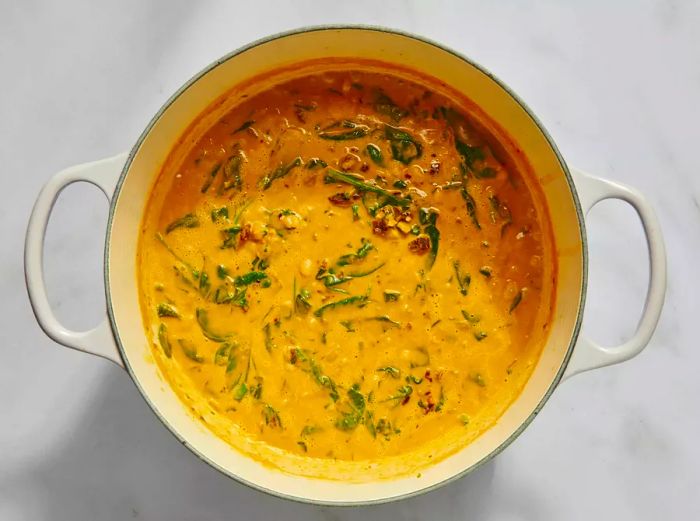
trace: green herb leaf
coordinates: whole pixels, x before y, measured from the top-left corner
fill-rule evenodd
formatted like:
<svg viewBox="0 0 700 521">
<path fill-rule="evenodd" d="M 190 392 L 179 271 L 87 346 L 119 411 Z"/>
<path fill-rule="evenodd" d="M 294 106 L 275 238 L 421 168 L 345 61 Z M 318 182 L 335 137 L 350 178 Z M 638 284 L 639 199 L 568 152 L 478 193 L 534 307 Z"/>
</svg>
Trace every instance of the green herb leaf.
<svg viewBox="0 0 700 521">
<path fill-rule="evenodd" d="M 476 211 L 476 205 L 475 201 L 471 195 L 468 191 L 465 183 L 460 190 L 460 194 L 465 202 L 467 212 L 475 227 L 480 230 L 481 228 Z"/>
<path fill-rule="evenodd" d="M 383 295 L 384 293 L 384 300 L 385 302 L 389 302 L 398 301 L 400 297 L 401 293 L 399 291 L 391 290 L 384 290 Z"/>
<path fill-rule="evenodd" d="M 227 220 L 229 216 L 228 207 L 225 206 L 220 208 L 211 210 L 211 219 L 213 223 L 217 223 L 224 220 Z"/>
<path fill-rule="evenodd" d="M 255 122 L 254 120 L 247 120 L 239 127 L 235 130 L 234 130 L 233 134 L 243 131 L 252 126 Z"/>
<path fill-rule="evenodd" d="M 460 155 L 462 156 L 464 166 L 470 171 L 474 171 L 474 166 L 477 161 L 483 161 L 485 157 L 483 150 L 479 147 L 469 145 L 457 139 L 455 141 L 455 147 Z"/>
<path fill-rule="evenodd" d="M 239 152 L 228 158 L 223 170 L 224 176 L 218 191 L 219 195 L 231 189 L 241 189 L 243 183 L 241 175 L 241 168 L 243 161 L 243 157 Z"/>
<path fill-rule="evenodd" d="M 197 216 L 193 213 L 189 213 L 171 222 L 166 228 L 166 234 L 170 233 L 176 229 L 184 227 L 185 228 L 194 228 L 199 226 L 199 220 Z"/>
<path fill-rule="evenodd" d="M 488 266 L 482 266 L 479 270 L 480 273 L 486 277 L 489 278 L 492 276 L 492 269 Z"/>
<path fill-rule="evenodd" d="M 180 314 L 175 307 L 167 303 L 159 303 L 157 307 L 157 313 L 159 317 L 165 317 L 180 318 Z"/>
<path fill-rule="evenodd" d="M 260 180 L 259 185 L 263 190 L 267 190 L 275 180 L 282 178 L 286 176 L 296 167 L 300 166 L 302 163 L 301 157 L 296 157 L 293 161 L 286 165 L 282 165 L 272 172 L 267 174 Z"/>
<path fill-rule="evenodd" d="M 254 283 L 264 280 L 268 277 L 266 273 L 261 271 L 252 271 L 243 275 L 235 277 L 234 282 L 235 286 L 247 286 Z"/>
<path fill-rule="evenodd" d="M 323 160 L 319 158 L 310 158 L 306 164 L 306 168 L 310 170 L 312 170 L 318 168 L 325 168 L 329 165 Z"/>
<path fill-rule="evenodd" d="M 394 159 L 406 165 L 410 164 L 414 160 L 422 157 L 422 145 L 415 140 L 409 133 L 400 129 L 387 124 L 385 127 L 385 136 L 390 142 L 390 148 Z"/>
<path fill-rule="evenodd" d="M 383 155 L 381 149 L 376 145 L 371 143 L 366 146 L 366 150 L 370 158 L 375 164 L 379 166 L 383 166 L 384 161 L 383 160 Z"/>
<path fill-rule="evenodd" d="M 469 313 L 465 310 L 461 310 L 461 312 L 464 318 L 471 324 L 475 324 L 479 323 L 481 319 L 480 316 L 473 314 Z"/>
<path fill-rule="evenodd" d="M 266 425 L 275 428 L 283 428 L 282 422 L 280 417 L 277 411 L 273 407 L 266 403 L 263 408 L 263 417 Z"/>
<path fill-rule="evenodd" d="M 306 351 L 299 348 L 294 348 L 292 351 L 291 362 L 294 365 L 299 365 L 305 371 L 310 372 L 316 382 L 321 386 L 329 390 L 330 391 L 329 395 L 333 401 L 337 401 L 339 396 L 335 382 L 328 376 L 324 374 L 324 373 L 313 357 Z"/>
<path fill-rule="evenodd" d="M 467 296 L 471 281 L 471 276 L 469 273 L 462 275 L 460 268 L 460 260 L 453 260 L 453 266 L 458 285 L 460 289 L 460 293 L 465 296 Z"/>
<path fill-rule="evenodd" d="M 391 366 L 388 366 L 377 369 L 378 372 L 384 372 L 388 375 L 395 379 L 401 378 L 400 377 L 400 371 L 398 368 Z"/>
<path fill-rule="evenodd" d="M 474 333 L 474 338 L 479 342 L 486 338 L 488 336 L 486 332 L 484 331 L 479 331 Z"/>
<path fill-rule="evenodd" d="M 185 339 L 178 339 L 177 341 L 186 357 L 193 361 L 201 364 L 204 360 L 197 352 L 196 346 L 192 342 Z"/>
<path fill-rule="evenodd" d="M 159 327 L 158 333 L 158 337 L 159 343 L 166 357 L 171 358 L 172 354 L 172 348 L 168 336 L 167 331 L 167 327 L 162 322 Z"/>
<path fill-rule="evenodd" d="M 472 373 L 469 375 L 469 379 L 476 384 L 481 387 L 485 387 L 486 386 L 486 382 L 485 381 L 480 373 Z"/>
<path fill-rule="evenodd" d="M 205 337 L 215 342 L 224 342 L 229 339 L 233 335 L 229 334 L 223 334 L 214 332 L 210 329 L 208 315 L 206 310 L 202 308 L 196 308 L 196 315 L 197 321 Z"/>
<path fill-rule="evenodd" d="M 221 163 L 219 162 L 214 165 L 201 188 L 201 193 L 206 193 L 215 179 L 221 167 Z"/>
<path fill-rule="evenodd" d="M 359 307 L 364 307 L 368 303 L 369 299 L 368 295 L 354 295 L 337 301 L 331 302 L 322 306 L 315 311 L 314 315 L 318 317 L 322 317 L 325 312 L 329 310 L 337 308 L 342 306 L 355 305 Z"/>
<path fill-rule="evenodd" d="M 404 116 L 408 114 L 408 111 L 399 108 L 391 98 L 382 91 L 378 90 L 375 95 L 375 99 L 374 108 L 376 112 L 390 117 L 393 122 L 398 123 Z"/>
<path fill-rule="evenodd" d="M 512 313 L 518 306 L 521 302 L 523 297 L 523 291 L 524 290 L 520 289 L 515 296 L 512 301 L 509 309 L 509 313 Z"/>
<path fill-rule="evenodd" d="M 227 268 L 223 265 L 218 265 L 217 268 L 217 274 L 218 278 L 223 279 L 227 277 L 229 273 Z"/>
<path fill-rule="evenodd" d="M 276 347 L 273 342 L 270 323 L 268 323 L 263 326 L 263 330 L 265 341 L 265 347 L 268 352 L 270 352 Z"/>
<path fill-rule="evenodd" d="M 351 185 L 363 191 L 375 193 L 384 196 L 386 199 L 387 203 L 395 206 L 406 207 L 410 205 L 410 201 L 407 199 L 400 198 L 381 188 L 373 184 L 368 183 L 362 176 L 349 174 L 341 172 L 329 167 L 326 172 L 326 178 L 335 181 Z"/>
<path fill-rule="evenodd" d="M 495 178 L 497 173 L 495 169 L 491 167 L 484 167 L 483 169 L 475 171 L 474 173 L 474 177 L 478 179 Z"/>
<path fill-rule="evenodd" d="M 382 322 L 387 323 L 393 326 L 401 328 L 401 323 L 391 319 L 388 315 L 380 315 L 382 316 L 369 317 L 365 320 L 369 320 Z"/>
<path fill-rule="evenodd" d="M 229 362 L 230 354 L 233 346 L 230 343 L 226 342 L 222 343 L 215 353 L 214 360 L 215 365 L 220 366 L 226 366 Z"/>
<path fill-rule="evenodd" d="M 353 204 L 351 208 L 352 208 L 352 211 L 353 221 L 357 221 L 360 220 L 359 209 L 359 205 L 355 204 Z"/>
<path fill-rule="evenodd" d="M 361 138 L 365 136 L 369 133 L 369 126 L 358 124 L 349 120 L 343 120 L 345 121 L 335 123 L 325 128 L 323 131 L 319 132 L 318 136 L 322 139 L 337 141 L 352 140 Z"/>
<path fill-rule="evenodd" d="M 234 387 L 233 394 L 233 398 L 238 401 L 240 401 L 245 397 L 248 392 L 248 388 L 246 384 L 247 383 L 241 382 L 239 384 Z"/>
</svg>

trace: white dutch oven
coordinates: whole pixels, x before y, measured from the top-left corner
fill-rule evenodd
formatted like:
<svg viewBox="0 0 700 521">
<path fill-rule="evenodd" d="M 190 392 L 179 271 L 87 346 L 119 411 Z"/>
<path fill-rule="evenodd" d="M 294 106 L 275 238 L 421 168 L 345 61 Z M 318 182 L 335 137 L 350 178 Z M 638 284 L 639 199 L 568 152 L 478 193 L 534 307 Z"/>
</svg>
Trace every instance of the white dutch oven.
<svg viewBox="0 0 700 521">
<path fill-rule="evenodd" d="M 666 283 L 666 262 L 661 230 L 651 207 L 639 193 L 628 187 L 568 168 L 549 135 L 531 112 L 502 82 L 478 65 L 449 49 L 415 36 L 373 27 L 323 27 L 303 29 L 261 40 L 227 55 L 190 80 L 162 106 L 129 153 L 70 168 L 54 176 L 39 194 L 29 224 L 25 248 L 25 272 L 29 295 L 37 320 L 48 336 L 65 346 L 107 358 L 127 370 L 153 411 L 180 441 L 207 463 L 241 482 L 282 497 L 323 504 L 363 504 L 388 501 L 423 492 L 460 477 L 500 452 L 530 423 L 561 380 L 583 371 L 617 363 L 637 355 L 648 344 L 662 309 Z M 529 160 L 541 184 L 549 206 L 559 264 L 558 286 L 551 331 L 540 360 L 523 392 L 492 428 L 459 452 L 425 469 L 421 474 L 361 483 L 311 479 L 285 474 L 254 461 L 220 440 L 187 411 L 170 387 L 159 377 L 157 366 L 147 357 L 150 347 L 143 329 L 135 269 L 136 250 L 141 218 L 151 186 L 173 144 L 193 120 L 232 86 L 269 70 L 312 59 L 329 57 L 371 58 L 407 67 L 437 78 L 464 93 L 513 136 Z M 648 294 L 640 323 L 632 338 L 621 346 L 602 347 L 579 334 L 586 292 L 587 252 L 584 215 L 598 202 L 612 197 L 630 203 L 641 218 L 649 248 L 650 274 Z M 107 318 L 94 330 L 79 332 L 68 330 L 57 321 L 48 303 L 42 268 L 44 234 L 53 204 L 63 188 L 80 180 L 99 186 L 111 201 L 104 259 L 104 276 L 107 300 Z"/>
</svg>

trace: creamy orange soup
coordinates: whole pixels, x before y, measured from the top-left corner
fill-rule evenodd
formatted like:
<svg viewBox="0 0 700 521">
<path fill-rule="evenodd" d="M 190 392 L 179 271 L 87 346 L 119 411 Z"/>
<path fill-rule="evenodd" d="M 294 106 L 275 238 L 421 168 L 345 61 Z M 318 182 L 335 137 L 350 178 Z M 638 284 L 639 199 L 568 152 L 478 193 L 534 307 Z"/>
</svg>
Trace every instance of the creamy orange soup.
<svg viewBox="0 0 700 521">
<path fill-rule="evenodd" d="M 555 270 L 552 237 L 542 197 L 517 146 L 469 102 L 432 79 L 374 64 L 327 62 L 267 76 L 235 89 L 198 120 L 176 145 L 158 177 L 144 213 L 137 268 L 144 322 L 154 358 L 170 385 L 207 427 L 238 449 L 286 471 L 313 476 L 344 478 L 414 471 L 466 445 L 491 426 L 521 391 L 541 353 L 553 300 Z M 383 472 L 375 464 L 390 461 Z"/>
</svg>

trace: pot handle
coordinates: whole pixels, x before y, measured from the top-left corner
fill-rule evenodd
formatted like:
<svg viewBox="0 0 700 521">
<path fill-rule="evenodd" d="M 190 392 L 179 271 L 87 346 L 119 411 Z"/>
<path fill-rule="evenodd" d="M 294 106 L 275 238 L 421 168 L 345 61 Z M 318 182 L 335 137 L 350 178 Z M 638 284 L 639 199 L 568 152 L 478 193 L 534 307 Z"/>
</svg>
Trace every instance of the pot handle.
<svg viewBox="0 0 700 521">
<path fill-rule="evenodd" d="M 43 265 L 44 241 L 48 222 L 53 207 L 61 191 L 73 182 L 88 182 L 100 188 L 110 201 L 115 190 L 117 183 L 128 154 L 124 153 L 110 158 L 74 166 L 60 172 L 50 179 L 40 192 L 34 206 L 30 217 L 25 241 L 24 260 L 25 279 L 32 309 L 40 326 L 45 333 L 56 342 L 68 347 L 105 358 L 124 368 L 124 364 L 118 350 L 107 316 L 95 329 L 78 332 L 67 329 L 57 320 L 50 306 L 44 279 Z"/>
<path fill-rule="evenodd" d="M 650 204 L 638 191 L 625 185 L 592 176 L 572 168 L 572 173 L 584 213 L 585 215 L 599 202 L 606 199 L 620 199 L 630 204 L 639 215 L 644 231 L 648 249 L 650 274 L 646 299 L 641 318 L 635 332 L 629 340 L 619 346 L 611 347 L 601 346 L 585 336 L 579 337 L 563 377 L 565 379 L 581 372 L 622 362 L 639 354 L 649 342 L 659 320 L 664 302 L 666 287 L 666 254 L 660 224 Z"/>
</svg>

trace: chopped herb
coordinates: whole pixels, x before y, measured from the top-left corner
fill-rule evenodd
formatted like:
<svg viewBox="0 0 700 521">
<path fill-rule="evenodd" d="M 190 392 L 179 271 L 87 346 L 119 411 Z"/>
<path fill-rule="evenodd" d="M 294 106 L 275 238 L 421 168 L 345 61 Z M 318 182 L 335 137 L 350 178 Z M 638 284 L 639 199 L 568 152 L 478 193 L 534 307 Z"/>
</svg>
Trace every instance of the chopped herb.
<svg viewBox="0 0 700 521">
<path fill-rule="evenodd" d="M 217 304 L 230 304 L 235 305 L 244 309 L 248 308 L 247 294 L 247 290 L 245 287 L 241 288 L 234 288 L 233 292 L 225 285 L 221 285 L 215 290 L 213 300 Z"/>
<path fill-rule="evenodd" d="M 460 193 L 465 203 L 467 210 L 467 212 L 474 225 L 477 229 L 481 229 L 481 225 L 480 225 L 476 211 L 476 205 L 475 201 L 469 192 L 465 183 L 460 190 Z"/>
<path fill-rule="evenodd" d="M 228 207 L 225 206 L 220 208 L 211 210 L 211 219 L 213 223 L 217 223 L 222 220 L 227 219 L 229 216 Z"/>
<path fill-rule="evenodd" d="M 329 390 L 330 391 L 329 395 L 334 402 L 338 400 L 339 396 L 335 382 L 328 376 L 324 374 L 321 368 L 316 362 L 314 358 L 306 351 L 299 348 L 294 348 L 292 351 L 291 358 L 292 364 L 296 365 L 298 363 L 305 364 L 307 372 L 310 372 L 316 382 L 321 386 Z"/>
<path fill-rule="evenodd" d="M 286 176 L 296 167 L 300 166 L 302 163 L 301 157 L 296 157 L 293 161 L 286 165 L 282 165 L 270 173 L 266 174 L 259 182 L 260 187 L 264 190 L 267 190 L 275 180 L 282 178 Z"/>
<path fill-rule="evenodd" d="M 336 421 L 335 426 L 340 430 L 346 431 L 353 430 L 359 424 L 362 422 L 366 405 L 365 398 L 359 390 L 359 384 L 353 384 L 347 392 L 348 399 L 348 403 L 347 403 L 349 410 L 343 413 L 340 418 Z"/>
<path fill-rule="evenodd" d="M 219 366 L 223 366 L 228 364 L 231 352 L 233 345 L 227 342 L 223 342 L 220 346 L 215 353 L 214 360 L 215 365 Z"/>
<path fill-rule="evenodd" d="M 175 307 L 167 303 L 159 303 L 157 307 L 157 315 L 160 317 L 165 317 L 180 318 L 180 314 Z"/>
<path fill-rule="evenodd" d="M 521 302 L 523 297 L 523 291 L 524 290 L 520 289 L 515 296 L 512 301 L 509 309 L 509 313 L 512 313 L 518 306 Z"/>
<path fill-rule="evenodd" d="M 224 279 L 228 276 L 229 272 L 227 268 L 223 265 L 221 265 L 221 264 L 217 266 L 217 274 L 218 278 L 223 279 Z"/>
<path fill-rule="evenodd" d="M 403 180 L 399 179 L 395 181 L 394 180 L 393 187 L 394 187 L 398 189 L 404 189 L 408 187 L 408 184 Z"/>
<path fill-rule="evenodd" d="M 303 428 L 300 435 L 302 437 L 306 437 L 322 430 L 321 428 L 317 426 L 307 425 L 303 427 Z"/>
<path fill-rule="evenodd" d="M 410 231 L 411 234 L 415 235 L 419 235 L 420 233 L 420 227 L 417 225 L 413 225 Z"/>
<path fill-rule="evenodd" d="M 379 166 L 383 166 L 384 161 L 383 160 L 383 155 L 381 149 L 376 145 L 371 143 L 367 145 L 366 150 L 370 158 L 373 162 Z"/>
<path fill-rule="evenodd" d="M 268 277 L 266 273 L 261 271 L 252 271 L 243 275 L 235 277 L 234 282 L 235 285 L 240 287 L 243 286 L 247 286 L 254 283 L 262 281 Z"/>
<path fill-rule="evenodd" d="M 323 160 L 319 158 L 310 158 L 306 164 L 306 168 L 310 170 L 321 167 L 321 168 L 325 168 L 329 165 Z"/>
<path fill-rule="evenodd" d="M 388 375 L 395 379 L 401 378 L 400 377 L 400 371 L 398 368 L 391 366 L 388 366 L 377 369 L 378 372 L 384 372 Z"/>
<path fill-rule="evenodd" d="M 221 167 L 221 162 L 217 162 L 213 167 L 205 180 L 205 181 L 201 188 L 201 193 L 206 193 L 215 179 Z"/>
<path fill-rule="evenodd" d="M 375 97 L 374 110 L 379 113 L 390 117 L 393 122 L 398 123 L 404 116 L 408 114 L 408 111 L 399 108 L 392 99 L 381 90 L 377 90 Z"/>
<path fill-rule="evenodd" d="M 177 339 L 178 343 L 182 349 L 183 352 L 187 358 L 198 363 L 202 363 L 204 360 L 197 352 L 196 346 L 191 342 L 185 339 Z"/>
<path fill-rule="evenodd" d="M 410 400 L 410 396 L 413 392 L 413 388 L 409 385 L 404 385 L 397 390 L 396 394 L 393 395 L 382 401 L 390 401 L 395 401 L 397 406 L 398 404 L 405 405 Z"/>
<path fill-rule="evenodd" d="M 420 208 L 419 213 L 420 222 L 424 225 L 424 232 L 430 240 L 430 248 L 426 263 L 426 267 L 429 271 L 434 264 L 438 253 L 440 237 L 440 233 L 436 225 L 438 214 L 433 208 Z"/>
<path fill-rule="evenodd" d="M 465 310 L 461 310 L 461 312 L 463 316 L 468 322 L 472 324 L 476 324 L 480 322 L 481 318 L 477 315 L 469 313 Z"/>
<path fill-rule="evenodd" d="M 297 445 L 299 445 L 304 452 L 308 452 L 308 448 L 305 442 L 301 441 L 297 441 Z"/>
<path fill-rule="evenodd" d="M 343 320 L 345 321 L 340 321 L 340 324 L 345 328 L 347 332 L 355 332 L 356 330 L 354 329 L 352 321 L 348 320 Z"/>
<path fill-rule="evenodd" d="M 161 323 L 158 330 L 158 337 L 159 343 L 166 357 L 170 358 L 172 354 L 172 349 L 167 333 L 167 328 L 165 324 Z"/>
<path fill-rule="evenodd" d="M 474 164 L 478 161 L 482 161 L 486 158 L 483 151 L 480 147 L 469 145 L 457 139 L 455 141 L 455 147 L 460 155 L 462 156 L 464 168 L 470 171 L 474 171 Z"/>
<path fill-rule="evenodd" d="M 435 407 L 435 412 L 439 412 L 443 409 L 446 399 L 444 391 L 444 387 L 440 386 L 440 393 L 438 401 Z"/>
<path fill-rule="evenodd" d="M 228 158 L 223 170 L 224 175 L 220 186 L 218 192 L 220 194 L 231 189 L 241 189 L 243 183 L 240 171 L 243 161 L 243 156 L 239 153 L 238 153 Z"/>
<path fill-rule="evenodd" d="M 385 290 L 384 293 L 384 300 L 385 302 L 389 302 L 398 301 L 401 294 L 399 291 L 391 290 Z"/>
<path fill-rule="evenodd" d="M 239 127 L 235 130 L 234 130 L 233 134 L 240 132 L 247 129 L 252 126 L 255 122 L 254 120 L 247 120 Z"/>
<path fill-rule="evenodd" d="M 338 307 L 350 305 L 356 305 L 359 307 L 364 307 L 368 303 L 369 299 L 368 295 L 354 295 L 349 297 L 323 305 L 314 312 L 314 315 L 318 317 L 322 317 L 324 313 L 328 310 L 334 309 Z"/>
<path fill-rule="evenodd" d="M 226 335 L 214 332 L 210 329 L 208 315 L 206 310 L 202 308 L 196 308 L 196 315 L 197 321 L 205 337 L 215 342 L 225 342 L 232 334 L 226 334 Z"/>
<path fill-rule="evenodd" d="M 486 382 L 485 381 L 480 373 L 473 373 L 469 375 L 469 379 L 476 384 L 481 387 L 485 387 L 486 386 Z"/>
<path fill-rule="evenodd" d="M 271 330 L 270 323 L 268 323 L 263 326 L 263 330 L 265 341 L 265 347 L 268 352 L 270 352 L 277 346 L 273 343 Z"/>
<path fill-rule="evenodd" d="M 488 266 L 482 266 L 479 270 L 480 273 L 486 277 L 489 278 L 492 276 L 492 269 Z"/>
<path fill-rule="evenodd" d="M 352 210 L 353 221 L 357 221 L 360 220 L 359 209 L 359 205 L 355 204 L 353 204 L 351 208 Z"/>
<path fill-rule="evenodd" d="M 485 167 L 482 169 L 474 172 L 474 174 L 475 178 L 479 179 L 492 178 L 496 177 L 497 171 L 493 168 L 489 167 Z"/>
<path fill-rule="evenodd" d="M 248 388 L 245 382 L 241 382 L 235 386 L 233 392 L 233 398 L 238 401 L 240 401 L 245 397 L 248 392 Z"/>
<path fill-rule="evenodd" d="M 409 363 L 411 368 L 428 366 L 430 363 L 430 356 L 428 350 L 422 346 L 415 349 L 420 355 Z"/>
<path fill-rule="evenodd" d="M 391 319 L 388 315 L 380 315 L 382 316 L 369 317 L 365 320 L 371 320 L 375 321 L 384 322 L 396 327 L 401 327 L 401 323 Z"/>
<path fill-rule="evenodd" d="M 230 344 L 226 343 L 223 345 L 229 345 L 228 356 L 225 373 L 229 374 L 232 373 L 238 365 L 238 360 L 236 352 L 238 345 L 236 344 Z"/>
<path fill-rule="evenodd" d="M 302 288 L 299 293 L 295 295 L 293 306 L 294 304 L 294 312 L 304 314 L 308 313 L 312 307 L 309 301 L 311 296 L 310 292 L 306 289 Z"/>
<path fill-rule="evenodd" d="M 368 182 L 360 176 L 344 173 L 336 170 L 332 168 L 328 168 L 326 172 L 326 179 L 343 183 L 348 184 L 357 188 L 362 191 L 375 193 L 384 197 L 387 203 L 395 206 L 406 207 L 410 205 L 410 201 L 407 199 L 400 198 L 394 195 L 382 188 Z"/>
<path fill-rule="evenodd" d="M 236 225 L 221 231 L 224 236 L 224 240 L 221 248 L 235 248 L 236 246 L 238 235 L 242 230 L 242 226 Z"/>
<path fill-rule="evenodd" d="M 470 422 L 470 420 L 469 416 L 465 414 L 461 414 L 459 417 L 459 419 L 463 426 L 467 426 Z"/>
<path fill-rule="evenodd" d="M 387 124 L 385 127 L 385 136 L 390 142 L 390 148 L 394 159 L 406 165 L 410 164 L 413 160 L 422 157 L 422 145 L 415 140 L 409 133 Z"/>
<path fill-rule="evenodd" d="M 337 262 L 336 261 L 337 266 L 346 266 L 353 263 L 357 260 L 366 258 L 369 252 L 374 249 L 374 245 L 369 241 L 363 238 L 361 240 L 361 245 L 356 252 L 348 254 L 342 255 Z"/>
<path fill-rule="evenodd" d="M 278 427 L 283 428 L 281 419 L 277 411 L 273 407 L 266 403 L 263 408 L 263 417 L 266 425 L 274 428 Z"/>
<path fill-rule="evenodd" d="M 199 220 L 197 216 L 193 213 L 189 213 L 171 222 L 166 228 L 166 235 L 177 229 L 182 227 L 187 228 L 194 228 L 199 226 Z"/>
<path fill-rule="evenodd" d="M 488 336 L 486 332 L 484 331 L 479 331 L 474 333 L 474 338 L 479 342 L 486 338 Z"/>
<path fill-rule="evenodd" d="M 453 266 L 461 294 L 467 296 L 468 292 L 471 281 L 471 276 L 469 273 L 462 275 L 461 273 L 459 260 L 453 261 Z"/>
<path fill-rule="evenodd" d="M 420 377 L 416 377 L 415 375 L 409 375 L 405 377 L 405 381 L 408 383 L 412 383 L 417 385 L 422 383 L 424 378 Z"/>
<path fill-rule="evenodd" d="M 317 135 L 322 139 L 339 141 L 359 139 L 365 136 L 369 133 L 369 126 L 355 123 L 349 120 L 343 120 L 345 121 L 335 123 L 329 126 Z"/>
</svg>

